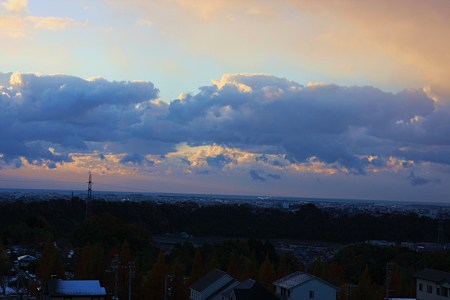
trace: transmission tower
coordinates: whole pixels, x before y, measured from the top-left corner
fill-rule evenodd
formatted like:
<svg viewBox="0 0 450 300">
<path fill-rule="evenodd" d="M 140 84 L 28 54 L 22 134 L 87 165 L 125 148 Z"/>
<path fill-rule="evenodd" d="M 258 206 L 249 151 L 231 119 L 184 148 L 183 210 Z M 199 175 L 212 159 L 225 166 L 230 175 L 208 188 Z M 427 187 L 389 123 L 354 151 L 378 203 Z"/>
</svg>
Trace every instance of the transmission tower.
<svg viewBox="0 0 450 300">
<path fill-rule="evenodd" d="M 444 242 L 445 244 L 444 235 L 444 225 L 443 214 L 443 210 L 444 209 L 440 208 L 438 214 L 437 219 L 438 217 L 438 231 L 437 242 L 442 245 Z"/>
<path fill-rule="evenodd" d="M 85 219 L 87 220 L 91 215 L 91 209 L 92 193 L 92 175 L 90 171 L 89 174 L 88 187 L 88 191 L 86 203 Z"/>
</svg>

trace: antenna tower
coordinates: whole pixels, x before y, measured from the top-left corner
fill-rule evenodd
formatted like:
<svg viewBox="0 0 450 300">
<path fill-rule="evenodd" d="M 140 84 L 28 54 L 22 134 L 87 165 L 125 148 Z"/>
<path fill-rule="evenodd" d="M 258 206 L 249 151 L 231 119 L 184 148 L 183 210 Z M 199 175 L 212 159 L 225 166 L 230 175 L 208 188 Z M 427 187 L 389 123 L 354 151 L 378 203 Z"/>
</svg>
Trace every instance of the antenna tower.
<svg viewBox="0 0 450 300">
<path fill-rule="evenodd" d="M 443 213 L 442 208 L 440 208 L 438 214 L 437 219 L 438 217 L 438 234 L 437 241 L 440 245 L 441 244 L 445 243 L 444 236 L 444 230 Z"/>
<path fill-rule="evenodd" d="M 90 216 L 91 215 L 91 211 L 90 207 L 92 198 L 92 176 L 91 172 L 89 172 L 88 189 L 88 193 L 86 203 L 85 219 L 87 220 Z"/>
</svg>

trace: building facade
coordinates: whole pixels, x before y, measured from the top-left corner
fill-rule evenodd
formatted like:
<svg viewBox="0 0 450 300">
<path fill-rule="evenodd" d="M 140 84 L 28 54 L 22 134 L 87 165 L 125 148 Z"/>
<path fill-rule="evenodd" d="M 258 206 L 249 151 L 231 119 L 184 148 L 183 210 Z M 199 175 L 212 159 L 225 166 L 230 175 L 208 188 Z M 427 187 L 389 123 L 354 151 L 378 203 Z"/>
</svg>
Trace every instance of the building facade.
<svg viewBox="0 0 450 300">
<path fill-rule="evenodd" d="M 415 274 L 416 282 L 416 300 L 441 300 L 450 298 L 450 273 L 438 270 L 432 269 L 425 269 L 420 271 Z"/>
<path fill-rule="evenodd" d="M 308 300 L 312 299 L 317 300 L 336 300 L 337 287 L 315 276 L 301 272 L 295 272 L 275 281 L 274 284 L 276 288 L 275 295 L 282 300 Z"/>
</svg>

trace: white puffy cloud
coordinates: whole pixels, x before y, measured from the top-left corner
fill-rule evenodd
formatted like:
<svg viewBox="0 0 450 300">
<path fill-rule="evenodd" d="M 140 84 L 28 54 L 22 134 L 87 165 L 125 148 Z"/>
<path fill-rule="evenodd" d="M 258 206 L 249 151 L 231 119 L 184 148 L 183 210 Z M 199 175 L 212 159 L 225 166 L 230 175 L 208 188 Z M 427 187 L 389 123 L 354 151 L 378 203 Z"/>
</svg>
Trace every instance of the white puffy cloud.
<svg viewBox="0 0 450 300">
<path fill-rule="evenodd" d="M 26 12 L 28 4 L 28 1 L 26 0 L 8 0 L 0 4 L 9 12 L 16 13 L 22 13 Z"/>
</svg>

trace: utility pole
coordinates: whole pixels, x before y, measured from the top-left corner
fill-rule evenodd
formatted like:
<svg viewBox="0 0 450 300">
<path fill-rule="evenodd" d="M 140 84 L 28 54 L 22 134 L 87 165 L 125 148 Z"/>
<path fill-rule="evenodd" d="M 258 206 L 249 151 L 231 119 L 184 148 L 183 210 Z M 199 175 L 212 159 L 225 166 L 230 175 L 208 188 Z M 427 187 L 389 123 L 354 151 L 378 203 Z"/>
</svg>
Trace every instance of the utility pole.
<svg viewBox="0 0 450 300">
<path fill-rule="evenodd" d="M 389 262 L 386 265 L 386 295 L 385 299 L 387 300 L 390 299 L 390 293 L 394 291 L 395 290 L 391 290 L 390 287 L 391 280 L 392 268 L 394 264 L 395 263 Z"/>
<path fill-rule="evenodd" d="M 85 219 L 88 220 L 88 219 L 91 215 L 91 207 L 90 207 L 92 199 L 92 175 L 90 171 L 89 174 L 88 187 L 88 191 L 86 203 Z"/>
<path fill-rule="evenodd" d="M 131 300 L 132 290 L 132 280 L 135 274 L 134 270 L 135 268 L 135 263 L 134 261 L 130 261 L 129 263 L 128 261 L 129 277 L 129 281 L 128 286 L 129 284 L 128 295 L 128 300 Z"/>
<path fill-rule="evenodd" d="M 106 270 L 106 272 L 113 273 L 114 277 L 114 287 L 112 300 L 118 300 L 118 296 L 117 298 L 118 292 L 118 272 L 120 264 L 120 259 L 118 254 L 114 254 L 113 258 L 112 259 L 110 268 Z"/>
</svg>

